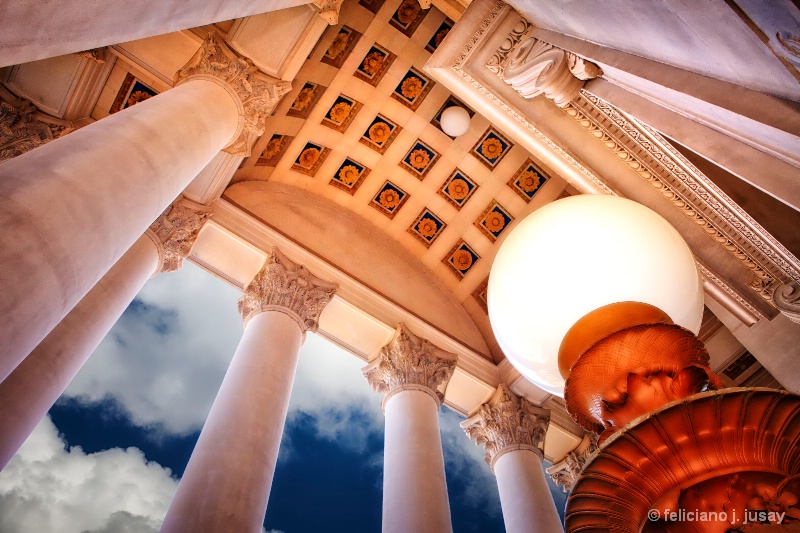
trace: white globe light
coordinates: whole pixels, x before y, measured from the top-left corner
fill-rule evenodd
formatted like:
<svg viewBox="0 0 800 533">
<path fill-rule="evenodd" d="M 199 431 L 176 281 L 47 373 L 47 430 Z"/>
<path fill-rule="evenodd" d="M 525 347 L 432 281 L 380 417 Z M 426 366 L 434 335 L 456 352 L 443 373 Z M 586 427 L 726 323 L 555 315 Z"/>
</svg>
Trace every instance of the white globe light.
<svg viewBox="0 0 800 533">
<path fill-rule="evenodd" d="M 696 333 L 699 329 L 703 311 L 702 282 L 691 251 L 678 232 L 658 214 L 633 201 L 607 195 L 578 195 L 553 202 L 528 215 L 507 237 L 498 252 L 491 269 L 488 288 L 488 308 L 491 325 L 501 348 L 514 367 L 531 382 L 551 393 L 563 396 L 564 381 L 558 366 L 559 347 L 567 331 L 582 317 L 593 310 L 612 303 L 633 301 L 653 305 L 669 315 L 673 322 Z"/>
<path fill-rule="evenodd" d="M 470 121 L 470 116 L 467 110 L 459 106 L 452 106 L 445 109 L 442 113 L 440 119 L 442 130 L 448 135 L 452 137 L 457 137 L 465 133 L 469 129 Z"/>
</svg>

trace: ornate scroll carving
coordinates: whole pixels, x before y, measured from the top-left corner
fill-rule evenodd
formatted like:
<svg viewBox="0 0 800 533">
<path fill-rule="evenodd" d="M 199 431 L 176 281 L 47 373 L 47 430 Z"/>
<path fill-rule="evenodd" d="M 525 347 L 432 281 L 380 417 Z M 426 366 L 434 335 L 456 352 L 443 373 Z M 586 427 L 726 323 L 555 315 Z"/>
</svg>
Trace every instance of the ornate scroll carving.
<svg viewBox="0 0 800 533">
<path fill-rule="evenodd" d="M 334 25 L 338 24 L 338 19 L 342 2 L 344 0 L 318 0 L 314 3 L 321 11 L 317 14 L 326 21 L 330 25 Z"/>
<path fill-rule="evenodd" d="M 206 207 L 184 199 L 175 202 L 150 226 L 147 233 L 159 249 L 160 265 L 159 272 L 172 272 L 181 268 L 184 259 L 188 256 L 202 226 L 211 215 Z"/>
<path fill-rule="evenodd" d="M 773 301 L 778 310 L 794 322 L 800 324 L 800 284 L 795 282 L 780 285 L 776 288 L 773 294 Z"/>
<path fill-rule="evenodd" d="M 591 455 L 598 449 L 596 436 L 587 434 L 581 443 L 563 459 L 546 470 L 554 482 L 562 487 L 563 492 L 569 492 L 577 480 L 584 466 Z"/>
<path fill-rule="evenodd" d="M 778 284 L 789 280 L 800 281 L 800 262 L 782 245 L 655 131 L 623 114 L 609 103 L 583 90 L 580 97 L 569 103 L 563 110 L 669 200 L 686 216 L 703 228 L 705 232 L 753 273 L 753 279 L 749 286 L 762 298 L 773 305 L 772 294 Z"/>
<path fill-rule="evenodd" d="M 501 75 L 502 79 L 527 99 L 543 94 L 558 106 L 563 107 L 578 96 L 586 80 L 603 74 L 598 67 L 570 53 L 531 37 L 518 48 L 516 52 L 508 61 Z"/>
<path fill-rule="evenodd" d="M 98 63 L 105 63 L 108 58 L 108 47 L 102 47 L 84 51 L 78 52 L 77 51 L 77 55 Z"/>
<path fill-rule="evenodd" d="M 521 449 L 533 451 L 543 458 L 544 441 L 550 419 L 550 410 L 535 406 L 526 399 L 517 397 L 502 383 L 497 389 L 491 399 L 480 407 L 478 413 L 460 424 L 470 439 L 476 439 L 477 445 L 483 445 L 486 451 L 485 460 L 493 469 L 495 462 L 504 452 Z"/>
<path fill-rule="evenodd" d="M 532 24 L 521 16 L 520 18 L 496 51 L 487 61 L 485 67 L 492 72 L 501 77 L 503 76 L 505 67 L 509 55 L 514 49 L 532 26 Z"/>
<path fill-rule="evenodd" d="M 457 356 L 439 349 L 429 341 L 416 336 L 402 323 L 397 327 L 394 337 L 390 343 L 382 348 L 379 357 L 361 370 L 374 390 L 385 394 L 384 405 L 390 396 L 401 390 L 413 389 L 427 392 L 441 404 L 444 400 L 444 396 L 438 388 L 448 382 L 456 366 Z"/>
<path fill-rule="evenodd" d="M 339 285 L 315 277 L 302 265 L 295 264 L 283 255 L 276 247 L 269 252 L 264 266 L 247 287 L 238 302 L 239 311 L 245 323 L 256 314 L 267 311 L 284 312 L 296 320 L 304 333 L 308 331 L 317 331 L 320 314 L 333 297 Z"/>
<path fill-rule="evenodd" d="M 188 81 L 193 77 L 211 77 L 224 83 L 238 98 L 242 105 L 241 131 L 237 139 L 223 150 L 232 154 L 249 156 L 253 145 L 265 129 L 265 120 L 272 112 L 282 97 L 291 90 L 291 83 L 270 77 L 259 71 L 250 59 L 241 57 L 222 42 L 218 35 L 211 33 L 188 63 L 175 74 L 175 85 Z"/>
</svg>

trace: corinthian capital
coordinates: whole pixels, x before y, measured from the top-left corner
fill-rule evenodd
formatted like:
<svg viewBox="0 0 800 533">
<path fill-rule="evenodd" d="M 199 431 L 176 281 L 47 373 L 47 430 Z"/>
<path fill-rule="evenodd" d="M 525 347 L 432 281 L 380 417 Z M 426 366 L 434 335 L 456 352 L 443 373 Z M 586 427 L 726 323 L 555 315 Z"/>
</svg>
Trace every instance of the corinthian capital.
<svg viewBox="0 0 800 533">
<path fill-rule="evenodd" d="M 315 277 L 302 265 L 295 264 L 283 255 L 277 248 L 273 248 L 268 255 L 265 265 L 246 288 L 244 294 L 238 301 L 239 311 L 245 322 L 260 312 L 269 311 L 283 312 L 295 319 L 304 333 L 309 330 L 316 331 L 320 314 L 333 297 L 339 285 Z"/>
<path fill-rule="evenodd" d="M 477 445 L 483 445 L 486 451 L 485 461 L 493 468 L 495 462 L 504 452 L 522 449 L 531 450 L 543 458 L 544 441 L 550 419 L 550 410 L 535 406 L 526 399 L 517 397 L 502 383 L 489 401 L 481 406 L 476 414 L 460 424 L 470 439 L 476 439 Z"/>
<path fill-rule="evenodd" d="M 211 33 L 188 63 L 177 72 L 174 80 L 176 86 L 193 78 L 209 78 L 219 82 L 235 95 L 240 105 L 240 131 L 238 137 L 223 150 L 232 154 L 249 156 L 253 145 L 259 136 L 264 132 L 266 119 L 273 111 L 282 96 L 291 90 L 291 83 L 271 77 L 259 71 L 250 59 L 240 56 L 226 45 L 215 33 Z"/>
<path fill-rule="evenodd" d="M 318 15 L 331 25 L 337 25 L 340 10 L 343 0 L 316 0 L 314 3 L 319 9 Z"/>
<path fill-rule="evenodd" d="M 564 107 L 572 100 L 577 97 L 586 80 L 599 76 L 603 73 L 597 66 L 578 57 L 571 53 L 538 40 L 532 37 L 520 46 L 503 70 L 502 79 L 528 100 L 542 93 L 560 107 Z"/>
<path fill-rule="evenodd" d="M 555 483 L 562 486 L 563 493 L 571 490 L 578 478 L 589 457 L 598 449 L 596 436 L 590 436 L 587 434 L 578 446 L 563 459 L 547 469 L 547 472 Z"/>
<path fill-rule="evenodd" d="M 202 226 L 211 215 L 206 207 L 184 199 L 175 202 L 165 210 L 161 216 L 152 224 L 146 233 L 158 247 L 160 262 L 159 272 L 171 272 L 181 268 L 184 259 L 188 256 Z"/>
<path fill-rule="evenodd" d="M 391 342 L 381 349 L 380 356 L 361 371 L 375 391 L 386 394 L 384 404 L 389 397 L 400 390 L 412 389 L 427 392 L 441 404 L 445 396 L 439 391 L 439 387 L 448 382 L 456 366 L 457 356 L 439 349 L 429 341 L 416 336 L 409 331 L 405 325 L 400 323 Z"/>
</svg>

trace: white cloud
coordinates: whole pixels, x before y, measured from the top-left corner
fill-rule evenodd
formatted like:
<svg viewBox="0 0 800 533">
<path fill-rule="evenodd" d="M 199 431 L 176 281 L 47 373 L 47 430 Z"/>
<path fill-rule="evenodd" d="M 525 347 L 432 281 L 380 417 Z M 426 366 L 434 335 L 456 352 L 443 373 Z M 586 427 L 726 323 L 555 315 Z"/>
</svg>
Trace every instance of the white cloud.
<svg viewBox="0 0 800 533">
<path fill-rule="evenodd" d="M 141 451 L 136 448 L 121 449 L 117 448 L 86 455 L 79 446 L 67 450 L 48 415 L 39 425 L 17 454 L 0 474 L 0 530 L 4 533 L 56 532 L 61 533 L 157 533 L 177 485 L 169 470 L 153 462 L 147 462 Z"/>
</svg>

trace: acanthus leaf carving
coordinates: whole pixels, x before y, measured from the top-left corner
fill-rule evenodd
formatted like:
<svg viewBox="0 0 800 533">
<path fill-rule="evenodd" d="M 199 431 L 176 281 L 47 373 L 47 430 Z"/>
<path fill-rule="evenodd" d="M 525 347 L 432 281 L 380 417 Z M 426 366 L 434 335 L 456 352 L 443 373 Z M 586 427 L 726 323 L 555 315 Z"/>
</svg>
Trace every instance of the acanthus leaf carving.
<svg viewBox="0 0 800 533">
<path fill-rule="evenodd" d="M 305 266 L 294 263 L 274 247 L 268 254 L 265 264 L 247 287 L 238 302 L 238 309 L 245 323 L 258 313 L 268 311 L 284 312 L 296 320 L 302 331 L 316 331 L 319 325 L 319 316 L 335 294 L 338 285 L 316 277 L 307 270 Z"/>
<path fill-rule="evenodd" d="M 338 24 L 338 18 L 343 0 L 317 0 L 314 4 L 319 10 L 318 15 L 330 25 L 334 25 Z"/>
<path fill-rule="evenodd" d="M 460 424 L 469 438 L 474 440 L 486 450 L 485 461 L 493 468 L 495 462 L 503 452 L 518 449 L 531 450 L 542 458 L 544 457 L 544 442 L 550 419 L 550 410 L 533 405 L 528 399 L 517 397 L 505 385 L 501 384 L 497 389 L 491 399 L 480 407 L 478 413 Z"/>
<path fill-rule="evenodd" d="M 202 226 L 212 216 L 206 207 L 184 199 L 175 202 L 165 210 L 163 214 L 149 227 L 148 234 L 159 249 L 159 255 L 162 261 L 158 272 L 172 272 L 181 268 L 184 260 L 189 254 Z"/>
<path fill-rule="evenodd" d="M 587 434 L 578 446 L 566 455 L 566 457 L 546 470 L 554 482 L 562 487 L 563 493 L 570 491 L 579 477 L 585 465 L 589 459 L 598 449 L 597 440 L 597 436 L 593 434 Z"/>
<path fill-rule="evenodd" d="M 444 396 L 439 388 L 447 383 L 455 370 L 457 356 L 439 349 L 429 341 L 412 334 L 402 322 L 397 328 L 395 335 L 391 342 L 382 348 L 378 357 L 361 371 L 373 389 L 386 395 L 384 402 L 394 393 L 407 388 L 421 389 L 435 397 L 441 405 L 444 400 Z"/>
<path fill-rule="evenodd" d="M 238 98 L 242 106 L 241 130 L 237 138 L 223 149 L 230 154 L 249 156 L 254 143 L 264 132 L 266 118 L 272 113 L 282 97 L 291 90 L 291 82 L 273 78 L 259 71 L 250 59 L 241 57 L 221 41 L 217 34 L 211 33 L 188 63 L 177 72 L 174 79 L 176 86 L 196 76 L 212 77 L 224 83 Z"/>
</svg>

